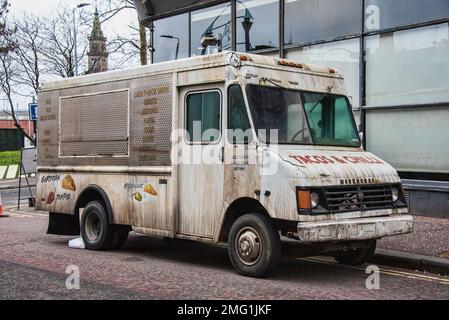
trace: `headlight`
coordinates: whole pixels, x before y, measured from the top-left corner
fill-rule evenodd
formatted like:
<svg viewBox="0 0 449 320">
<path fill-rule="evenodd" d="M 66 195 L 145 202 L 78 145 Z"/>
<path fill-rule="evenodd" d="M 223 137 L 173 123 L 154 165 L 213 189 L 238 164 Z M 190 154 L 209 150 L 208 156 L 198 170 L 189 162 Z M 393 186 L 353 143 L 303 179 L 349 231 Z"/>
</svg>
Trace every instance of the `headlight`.
<svg viewBox="0 0 449 320">
<path fill-rule="evenodd" d="M 395 187 L 394 186 L 391 190 L 392 194 L 392 198 L 393 202 L 397 202 L 399 198 L 399 189 Z"/>
<path fill-rule="evenodd" d="M 313 209 L 317 207 L 319 204 L 319 195 L 316 193 L 315 192 L 311 192 L 310 195 L 311 208 Z"/>
</svg>

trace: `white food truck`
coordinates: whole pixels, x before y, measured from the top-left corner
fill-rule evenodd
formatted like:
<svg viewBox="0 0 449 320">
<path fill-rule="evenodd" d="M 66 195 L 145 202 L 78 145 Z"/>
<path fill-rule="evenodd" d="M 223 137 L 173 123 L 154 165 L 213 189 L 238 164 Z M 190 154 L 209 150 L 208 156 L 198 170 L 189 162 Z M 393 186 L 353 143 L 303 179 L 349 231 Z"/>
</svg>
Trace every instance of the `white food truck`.
<svg viewBox="0 0 449 320">
<path fill-rule="evenodd" d="M 328 254 L 343 264 L 361 264 L 373 256 L 377 239 L 412 232 L 414 219 L 409 215 L 406 198 L 397 173 L 388 163 L 363 150 L 342 76 L 337 70 L 276 58 L 233 52 L 215 54 L 156 64 L 123 71 L 113 71 L 46 83 L 40 88 L 39 103 L 37 209 L 49 211 L 49 234 L 81 235 L 86 247 L 92 250 L 114 249 L 124 244 L 131 230 L 138 234 L 227 244 L 230 260 L 237 271 L 244 275 L 258 277 L 273 271 L 281 257 L 281 237 L 294 238 L 307 255 Z"/>
</svg>

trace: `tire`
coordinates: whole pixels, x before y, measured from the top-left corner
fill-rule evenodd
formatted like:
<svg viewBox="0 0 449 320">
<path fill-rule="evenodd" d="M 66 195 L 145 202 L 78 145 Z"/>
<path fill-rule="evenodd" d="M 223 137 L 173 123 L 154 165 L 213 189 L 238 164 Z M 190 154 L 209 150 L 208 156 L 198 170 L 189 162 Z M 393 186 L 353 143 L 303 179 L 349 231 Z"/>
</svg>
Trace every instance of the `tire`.
<svg viewBox="0 0 449 320">
<path fill-rule="evenodd" d="M 125 225 L 114 225 L 115 228 L 114 233 L 114 237 L 112 247 L 113 249 L 117 249 L 124 245 L 127 241 L 130 229 L 130 227 Z"/>
<path fill-rule="evenodd" d="M 107 214 L 105 209 L 101 202 L 93 201 L 87 204 L 83 212 L 81 219 L 81 235 L 86 248 L 92 250 L 107 250 L 112 247 L 115 233 L 115 225 L 109 224 Z"/>
<path fill-rule="evenodd" d="M 368 246 L 364 248 L 360 248 L 346 251 L 342 251 L 338 252 L 334 255 L 335 260 L 341 264 L 354 266 L 357 265 L 361 265 L 367 262 L 373 258 L 376 248 L 377 244 L 377 240 L 369 240 L 367 242 Z"/>
<path fill-rule="evenodd" d="M 269 218 L 260 214 L 247 214 L 238 218 L 231 227 L 228 239 L 228 251 L 231 262 L 236 271 L 243 275 L 251 277 L 261 277 L 272 272 L 279 262 L 281 257 L 281 243 L 279 234 L 274 228 Z"/>
</svg>

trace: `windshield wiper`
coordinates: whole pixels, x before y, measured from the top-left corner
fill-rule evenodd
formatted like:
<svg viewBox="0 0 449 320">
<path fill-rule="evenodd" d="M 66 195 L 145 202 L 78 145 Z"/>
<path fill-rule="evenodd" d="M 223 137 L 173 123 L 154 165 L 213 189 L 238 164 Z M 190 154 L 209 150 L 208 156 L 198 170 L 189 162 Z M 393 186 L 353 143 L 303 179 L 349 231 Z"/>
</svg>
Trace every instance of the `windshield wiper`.
<svg viewBox="0 0 449 320">
<path fill-rule="evenodd" d="M 263 78 L 260 78 L 259 82 L 259 86 L 262 81 L 268 82 L 282 89 L 290 90 L 288 89 L 290 88 L 287 88 L 266 77 L 261 77 Z"/>
<path fill-rule="evenodd" d="M 312 107 L 309 113 L 309 114 L 313 112 L 316 107 L 323 102 L 323 101 L 329 94 L 332 91 L 333 87 L 334 86 L 329 86 L 327 89 L 326 93 L 322 96 L 318 102 Z"/>
</svg>

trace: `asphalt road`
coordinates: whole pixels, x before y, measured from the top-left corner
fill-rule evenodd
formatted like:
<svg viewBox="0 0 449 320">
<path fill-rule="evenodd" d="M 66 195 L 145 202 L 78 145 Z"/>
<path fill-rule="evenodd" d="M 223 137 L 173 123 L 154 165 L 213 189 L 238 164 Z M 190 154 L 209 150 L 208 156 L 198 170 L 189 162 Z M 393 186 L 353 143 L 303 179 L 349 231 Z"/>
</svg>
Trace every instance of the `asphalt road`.
<svg viewBox="0 0 449 320">
<path fill-rule="evenodd" d="M 3 206 L 17 205 L 18 202 L 18 198 L 19 190 L 17 187 L 16 189 L 12 189 L 2 190 L 1 189 L 2 201 Z M 30 193 L 28 188 L 24 186 L 21 190 L 21 196 L 20 194 L 21 202 L 25 205 L 29 204 L 27 199 L 30 197 Z M 36 189 L 37 188 L 33 187 L 31 189 L 31 194 L 34 196 Z"/>
<path fill-rule="evenodd" d="M 98 252 L 69 248 L 67 244 L 70 237 L 46 235 L 47 213 L 11 213 L 9 217 L 0 218 L 0 299 L 244 299 L 449 299 L 449 278 L 380 266 L 379 290 L 366 289 L 366 267 L 348 267 L 339 265 L 329 258 L 300 258 L 293 256 L 284 256 L 280 266 L 273 275 L 265 279 L 254 279 L 241 276 L 235 273 L 228 259 L 226 249 L 192 242 L 174 240 L 166 241 L 133 234 L 123 248 L 114 251 Z M 80 269 L 80 289 L 66 289 L 67 267 Z"/>
</svg>

